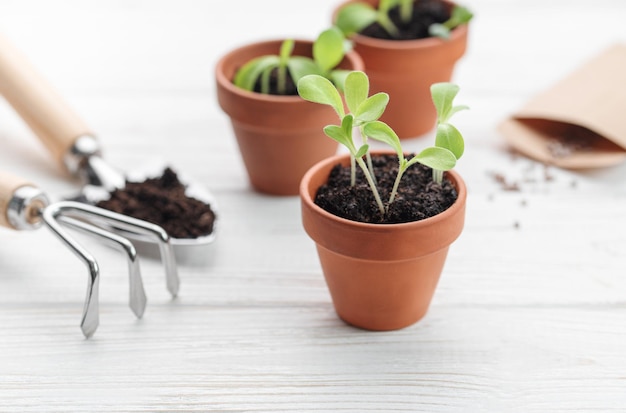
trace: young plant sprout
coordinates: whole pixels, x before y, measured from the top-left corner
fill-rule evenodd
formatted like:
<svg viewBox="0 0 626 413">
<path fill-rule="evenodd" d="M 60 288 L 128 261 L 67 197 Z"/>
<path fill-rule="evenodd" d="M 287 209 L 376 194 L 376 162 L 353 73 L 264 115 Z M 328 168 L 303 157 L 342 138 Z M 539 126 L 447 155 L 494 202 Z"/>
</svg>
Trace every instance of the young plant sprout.
<svg viewBox="0 0 626 413">
<path fill-rule="evenodd" d="M 456 6 L 452 8 L 451 16 L 448 20 L 441 24 L 435 23 L 429 26 L 429 33 L 431 36 L 438 37 L 445 39 L 449 38 L 451 30 L 458 26 L 469 22 L 473 17 L 473 13 L 468 9 L 464 7 L 460 6 Z"/>
<path fill-rule="evenodd" d="M 343 59 L 350 46 L 340 30 L 336 26 L 322 32 L 313 44 L 313 58 L 292 55 L 295 43 L 294 39 L 287 39 L 281 45 L 279 55 L 267 55 L 258 57 L 248 62 L 238 70 L 233 81 L 236 86 L 249 91 L 254 91 L 256 83 L 260 81 L 260 93 L 270 94 L 270 81 L 272 72 L 276 69 L 277 83 L 277 94 L 282 95 L 286 94 L 287 84 L 287 73 L 289 73 L 295 85 L 304 76 L 310 74 L 317 74 L 331 80 L 338 85 L 342 85 L 349 71 L 335 68 Z"/>
<path fill-rule="evenodd" d="M 359 32 L 366 27 L 373 23 L 378 23 L 393 37 L 397 37 L 399 32 L 396 26 L 389 17 L 389 10 L 401 2 L 406 5 L 402 6 L 403 18 L 407 8 L 406 3 L 411 3 L 407 0 L 381 0 L 377 9 L 366 3 L 351 3 L 340 9 L 337 18 L 336 24 L 346 36 Z M 412 14 L 412 3 L 411 6 L 411 12 Z"/>
<path fill-rule="evenodd" d="M 347 75 L 344 88 L 345 99 L 350 113 L 345 113 L 340 94 L 336 87 L 326 79 L 317 75 L 307 75 L 298 82 L 298 92 L 303 99 L 333 107 L 341 121 L 341 125 L 329 125 L 324 128 L 325 134 L 346 147 L 350 152 L 352 163 L 352 176 L 351 185 L 355 185 L 355 172 L 354 161 L 362 169 L 373 194 L 379 210 L 384 215 L 395 198 L 402 176 L 410 166 L 418 162 L 433 169 L 433 181 L 442 184 L 443 172 L 453 168 L 464 152 L 464 143 L 461 133 L 448 122 L 454 113 L 467 108 L 466 106 L 454 106 L 453 101 L 459 90 L 459 86 L 449 83 L 438 83 L 431 86 L 431 93 L 438 115 L 437 132 L 434 146 L 425 149 L 408 160 L 405 158 L 398 135 L 385 123 L 378 120 L 385 110 L 390 96 L 381 92 L 369 97 L 369 80 L 363 72 L 354 71 Z M 376 184 L 372 165 L 364 162 L 363 157 L 369 155 L 369 146 L 366 142 L 367 137 L 386 143 L 394 149 L 398 157 L 399 167 L 395 182 L 386 205 L 382 202 Z M 353 127 L 361 128 L 364 142 L 358 149 L 353 142 Z"/>
<path fill-rule="evenodd" d="M 369 156 L 369 145 L 365 142 L 358 148 L 354 145 L 353 132 L 355 127 L 363 128 L 369 123 L 377 120 L 382 114 L 389 100 L 389 96 L 382 92 L 368 97 L 369 89 L 369 80 L 363 72 L 355 71 L 349 73 L 345 79 L 344 90 L 346 102 L 350 113 L 345 113 L 343 103 L 338 89 L 327 79 L 318 75 L 307 75 L 298 81 L 298 93 L 303 99 L 313 102 L 331 106 L 339 116 L 341 125 L 329 125 L 324 128 L 324 133 L 346 147 L 349 151 L 351 158 L 351 185 L 354 186 L 356 182 L 355 162 L 362 169 L 381 213 L 385 214 L 385 207 L 378 192 L 374 178 L 373 169 L 370 161 L 368 166 L 363 160 L 363 156 Z"/>
<path fill-rule="evenodd" d="M 349 4 L 339 10 L 337 18 L 336 24 L 346 36 L 360 32 L 368 26 L 376 22 L 386 30 L 392 38 L 399 38 L 399 29 L 392 21 L 389 14 L 390 10 L 397 6 L 399 7 L 400 20 L 404 23 L 409 23 L 413 15 L 413 9 L 415 0 L 381 0 L 377 9 L 369 4 L 358 2 Z M 450 19 L 441 24 L 434 24 L 429 27 L 429 35 L 448 39 L 450 30 L 462 24 L 469 22 L 473 16 L 471 12 L 466 8 L 458 5 L 454 5 L 452 10 Z"/>
</svg>

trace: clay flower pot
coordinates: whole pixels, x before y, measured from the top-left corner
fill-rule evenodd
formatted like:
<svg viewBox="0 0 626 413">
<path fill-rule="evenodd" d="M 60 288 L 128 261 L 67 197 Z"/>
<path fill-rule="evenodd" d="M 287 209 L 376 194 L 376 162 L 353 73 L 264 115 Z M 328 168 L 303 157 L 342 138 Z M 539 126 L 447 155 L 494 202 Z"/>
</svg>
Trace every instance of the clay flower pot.
<svg viewBox="0 0 626 413">
<path fill-rule="evenodd" d="M 349 324 L 369 330 L 395 330 L 414 324 L 426 314 L 443 268 L 449 246 L 461 233 L 464 223 L 466 196 L 466 187 L 460 176 L 454 170 L 445 174 L 458 191 L 458 198 L 452 206 L 440 214 L 424 220 L 399 224 L 369 224 L 344 219 L 331 214 L 317 206 L 313 201 L 318 188 L 326 182 L 331 169 L 338 163 L 349 165 L 349 156 L 340 155 L 319 162 L 305 174 L 300 187 L 303 226 L 310 237 L 315 241 L 323 272 L 338 316 Z"/>
<path fill-rule="evenodd" d="M 259 192 L 275 195 L 297 195 L 300 181 L 305 172 L 314 164 L 320 160 L 335 154 L 338 144 L 324 135 L 322 127 L 336 121 L 337 116 L 331 108 L 305 101 L 298 96 L 280 96 L 249 92 L 236 87 L 232 82 L 237 69 L 255 57 L 278 53 L 282 39 L 251 44 L 234 50 L 222 57 L 216 67 L 216 77 L 218 102 L 226 114 L 230 116 L 237 142 L 252 186 Z M 351 70 L 363 70 L 363 64 L 356 52 L 349 52 L 338 67 Z M 296 41 L 293 55 L 312 56 L 312 41 Z"/>
<path fill-rule="evenodd" d="M 436 112 L 430 96 L 430 85 L 439 82 L 447 82 L 451 80 L 455 64 L 466 52 L 468 29 L 467 25 L 461 25 L 452 31 L 448 40 L 433 37 L 414 40 L 383 40 L 356 34 L 350 37 L 354 44 L 354 49 L 361 57 L 365 65 L 365 70 L 370 80 L 370 93 L 387 92 L 390 97 L 390 101 L 381 120 L 390 125 L 401 139 L 421 136 L 433 128 L 436 121 Z M 352 0 L 343 3 L 337 10 L 349 3 L 363 2 L 378 6 L 379 0 Z M 448 3 L 452 9 L 452 3 Z"/>
</svg>

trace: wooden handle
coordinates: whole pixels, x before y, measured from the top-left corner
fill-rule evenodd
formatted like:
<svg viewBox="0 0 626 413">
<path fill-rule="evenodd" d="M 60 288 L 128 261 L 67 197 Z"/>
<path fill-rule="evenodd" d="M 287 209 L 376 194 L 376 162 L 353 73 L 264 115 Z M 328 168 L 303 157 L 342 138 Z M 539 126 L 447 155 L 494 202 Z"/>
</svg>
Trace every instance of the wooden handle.
<svg viewBox="0 0 626 413">
<path fill-rule="evenodd" d="M 70 108 L 59 95 L 35 70 L 20 52 L 12 46 L 4 36 L 0 35 L 0 92 L 41 140 L 51 153 L 56 161 L 63 165 L 63 157 L 80 135 L 93 135 L 88 127 Z"/>
<path fill-rule="evenodd" d="M 24 186 L 34 186 L 29 182 L 16 176 L 0 171 L 0 226 L 16 229 L 14 226 L 10 224 L 7 215 L 8 205 L 17 189 Z"/>
</svg>

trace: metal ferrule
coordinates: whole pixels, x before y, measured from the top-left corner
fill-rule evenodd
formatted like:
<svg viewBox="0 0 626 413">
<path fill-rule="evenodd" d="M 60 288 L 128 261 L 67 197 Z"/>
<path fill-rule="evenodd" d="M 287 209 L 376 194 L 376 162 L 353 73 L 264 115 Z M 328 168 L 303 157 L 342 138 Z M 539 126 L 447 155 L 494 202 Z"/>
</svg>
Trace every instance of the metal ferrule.
<svg viewBox="0 0 626 413">
<path fill-rule="evenodd" d="M 101 148 L 99 143 L 95 137 L 90 135 L 83 135 L 78 137 L 65 155 L 63 161 L 68 170 L 75 175 L 79 175 L 81 170 L 89 157 L 94 156 L 101 156 Z"/>
<path fill-rule="evenodd" d="M 100 145 L 98 141 L 94 136 L 88 135 L 84 135 L 77 138 L 64 157 L 63 161 L 68 170 L 74 175 L 78 177 L 85 185 L 92 185 L 100 187 L 104 187 L 107 191 L 112 191 L 118 188 L 123 188 L 125 184 L 125 178 L 119 171 L 113 168 L 103 160 Z"/>
<path fill-rule="evenodd" d="M 42 225 L 42 220 L 41 216 L 44 208 L 49 205 L 49 201 L 47 197 L 39 188 L 32 186 L 23 186 L 15 190 L 7 208 L 7 217 L 10 225 L 19 230 L 32 230 L 38 228 Z"/>
</svg>

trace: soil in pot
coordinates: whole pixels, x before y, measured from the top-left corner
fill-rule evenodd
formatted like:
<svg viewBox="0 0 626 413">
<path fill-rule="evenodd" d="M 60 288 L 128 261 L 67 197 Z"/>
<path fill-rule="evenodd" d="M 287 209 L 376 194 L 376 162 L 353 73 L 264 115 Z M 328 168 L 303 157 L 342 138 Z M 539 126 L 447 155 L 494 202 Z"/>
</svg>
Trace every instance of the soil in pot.
<svg viewBox="0 0 626 413">
<path fill-rule="evenodd" d="M 435 183 L 432 179 L 432 169 L 418 163 L 411 166 L 404 174 L 401 180 L 395 200 L 390 206 L 388 212 L 383 216 L 378 209 L 373 195 L 361 169 L 357 167 L 356 184 L 353 188 L 350 184 L 351 171 L 349 166 L 336 165 L 332 170 L 329 176 L 328 182 L 319 188 L 314 201 L 320 207 L 333 215 L 359 222 L 392 224 L 416 221 L 434 216 L 448 209 L 455 201 L 458 195 L 456 190 L 449 180 L 444 178 L 442 184 Z M 397 155 L 383 155 L 372 155 L 373 162 L 378 189 L 383 200 L 389 199 L 390 193 L 397 175 L 398 167 Z"/>
<path fill-rule="evenodd" d="M 398 37 L 392 37 L 379 23 L 373 23 L 362 30 L 360 34 L 370 37 L 388 40 L 412 40 L 430 37 L 429 30 L 430 25 L 437 23 L 442 23 L 450 18 L 450 7 L 440 0 L 418 0 L 414 2 L 413 13 L 411 19 L 405 23 L 400 16 L 400 6 L 395 6 L 389 12 L 389 16 L 395 26 L 399 29 L 399 33 Z"/>
<path fill-rule="evenodd" d="M 278 68 L 276 68 L 271 71 L 269 78 L 269 87 L 268 94 L 273 95 L 293 96 L 298 95 L 297 86 L 293 80 L 290 73 L 287 71 L 285 79 L 285 90 L 283 94 L 278 91 Z M 262 82 L 260 77 L 256 82 L 253 90 L 257 93 L 261 93 L 262 87 Z"/>
</svg>

